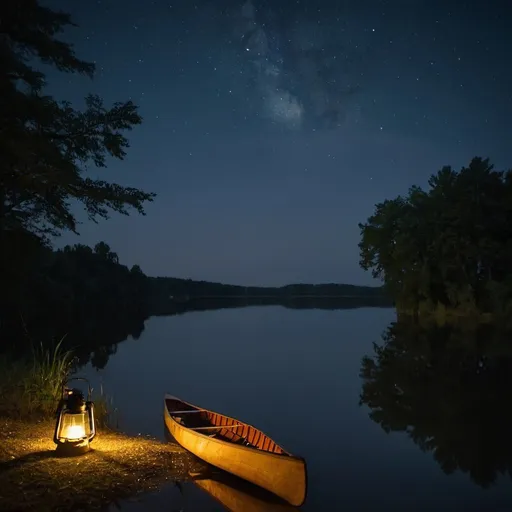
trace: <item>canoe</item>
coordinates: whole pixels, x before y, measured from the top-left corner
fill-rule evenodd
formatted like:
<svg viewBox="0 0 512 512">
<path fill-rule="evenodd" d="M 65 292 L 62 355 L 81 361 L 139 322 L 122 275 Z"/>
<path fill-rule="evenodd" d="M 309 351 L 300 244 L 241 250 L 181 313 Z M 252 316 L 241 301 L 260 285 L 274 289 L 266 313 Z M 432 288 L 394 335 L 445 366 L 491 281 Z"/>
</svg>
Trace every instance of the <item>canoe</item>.
<svg viewBox="0 0 512 512">
<path fill-rule="evenodd" d="M 176 397 L 166 394 L 164 400 L 164 417 L 166 426 L 176 442 L 199 458 L 212 465 L 269 491 L 295 506 L 300 506 L 304 503 L 307 493 L 307 472 L 305 460 L 301 457 L 293 455 L 280 446 L 268 436 L 253 426 L 222 414 L 195 406 Z"/>
<path fill-rule="evenodd" d="M 299 512 L 299 509 L 278 498 L 264 490 L 250 483 L 233 476 L 225 472 L 208 475 L 200 475 L 192 476 L 192 482 L 203 491 L 220 504 L 229 512 Z"/>
</svg>

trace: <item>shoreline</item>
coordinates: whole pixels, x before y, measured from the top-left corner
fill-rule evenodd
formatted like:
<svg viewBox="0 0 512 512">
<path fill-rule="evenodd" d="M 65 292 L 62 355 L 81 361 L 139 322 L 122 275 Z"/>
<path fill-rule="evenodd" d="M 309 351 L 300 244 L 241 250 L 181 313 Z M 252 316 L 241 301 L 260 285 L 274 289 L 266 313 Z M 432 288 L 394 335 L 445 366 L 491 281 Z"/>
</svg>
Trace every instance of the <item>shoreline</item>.
<svg viewBox="0 0 512 512">
<path fill-rule="evenodd" d="M 122 499 L 128 499 L 147 492 L 158 490 L 162 485 L 190 479 L 189 473 L 204 470 L 204 464 L 177 444 L 164 442 L 147 436 L 129 436 L 121 432 L 108 429 L 100 429 L 87 454 L 66 458 L 56 456 L 53 435 L 54 421 L 48 420 L 34 422 L 1 417 L 0 422 L 0 510 L 16 512 L 33 510 L 42 511 L 61 511 L 98 510 Z"/>
</svg>

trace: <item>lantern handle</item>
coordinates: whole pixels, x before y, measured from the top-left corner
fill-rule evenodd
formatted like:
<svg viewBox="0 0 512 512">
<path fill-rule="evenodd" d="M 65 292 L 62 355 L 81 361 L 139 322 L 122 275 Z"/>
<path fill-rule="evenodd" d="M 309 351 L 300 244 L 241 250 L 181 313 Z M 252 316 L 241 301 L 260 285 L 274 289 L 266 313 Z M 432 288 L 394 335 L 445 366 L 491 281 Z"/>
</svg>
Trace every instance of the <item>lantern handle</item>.
<svg viewBox="0 0 512 512">
<path fill-rule="evenodd" d="M 90 383 L 90 382 L 87 378 L 83 377 L 70 377 L 72 378 L 65 379 L 63 380 L 62 387 L 62 393 L 64 396 L 64 390 L 67 384 L 72 381 L 83 381 L 87 382 L 88 394 L 88 401 L 92 400 L 91 399 L 92 393 L 92 389 Z"/>
</svg>

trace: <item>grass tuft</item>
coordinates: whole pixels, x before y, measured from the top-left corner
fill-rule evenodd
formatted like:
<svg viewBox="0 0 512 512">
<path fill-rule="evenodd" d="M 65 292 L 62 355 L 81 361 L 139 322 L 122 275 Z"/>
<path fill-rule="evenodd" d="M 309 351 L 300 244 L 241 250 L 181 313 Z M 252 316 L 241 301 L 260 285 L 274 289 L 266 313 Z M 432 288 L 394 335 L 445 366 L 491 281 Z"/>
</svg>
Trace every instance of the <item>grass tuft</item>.
<svg viewBox="0 0 512 512">
<path fill-rule="evenodd" d="M 0 355 L 0 416 L 30 421 L 50 418 L 54 416 L 61 394 L 63 382 L 68 379 L 73 370 L 75 361 L 72 352 L 63 350 L 62 345 L 64 337 L 54 347 L 48 348 L 41 344 L 32 348 L 32 353 L 30 357 L 16 358 L 8 354 Z M 105 426 L 109 418 L 109 410 L 112 400 L 102 392 L 99 398 L 93 399 L 95 404 L 95 416 L 100 426 Z"/>
</svg>

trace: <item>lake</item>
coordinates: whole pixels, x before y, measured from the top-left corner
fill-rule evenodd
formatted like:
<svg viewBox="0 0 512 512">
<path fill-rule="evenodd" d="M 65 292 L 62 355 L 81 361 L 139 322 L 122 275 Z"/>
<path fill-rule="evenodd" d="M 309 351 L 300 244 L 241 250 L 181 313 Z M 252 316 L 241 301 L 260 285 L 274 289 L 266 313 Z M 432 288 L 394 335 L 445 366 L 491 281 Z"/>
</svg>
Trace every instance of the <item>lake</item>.
<svg viewBox="0 0 512 512">
<path fill-rule="evenodd" d="M 445 474 L 430 452 L 424 452 L 403 432 L 387 433 L 369 417 L 369 407 L 358 405 L 363 382 L 360 376 L 362 357 L 373 354 L 373 342 L 382 343 L 381 333 L 397 318 L 394 309 L 370 308 L 335 310 L 299 310 L 280 307 L 249 307 L 189 313 L 177 316 L 150 318 L 139 340 L 129 339 L 120 344 L 100 372 L 89 365 L 84 369 L 97 390 L 101 382 L 118 409 L 121 429 L 130 434 L 148 434 L 164 440 L 162 412 L 164 392 L 168 392 L 193 403 L 236 417 L 260 428 L 288 450 L 307 459 L 309 480 L 308 498 L 301 511 L 341 510 L 441 510 L 498 511 L 512 508 L 512 489 L 509 478 L 501 477 L 487 490 L 476 484 L 462 471 Z M 184 487 L 185 501 L 175 485 L 147 497 L 141 502 L 121 503 L 121 510 L 198 510 L 209 512 L 225 510 L 216 502 L 189 482 Z"/>
</svg>

